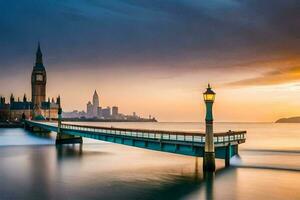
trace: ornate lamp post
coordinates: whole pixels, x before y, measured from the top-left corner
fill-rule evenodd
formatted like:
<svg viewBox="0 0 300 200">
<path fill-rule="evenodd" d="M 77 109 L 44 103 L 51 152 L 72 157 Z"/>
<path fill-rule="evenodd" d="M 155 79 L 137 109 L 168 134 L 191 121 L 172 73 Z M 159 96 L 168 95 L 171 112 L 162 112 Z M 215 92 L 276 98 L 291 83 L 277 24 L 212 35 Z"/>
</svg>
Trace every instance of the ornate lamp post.
<svg viewBox="0 0 300 200">
<path fill-rule="evenodd" d="M 205 148 L 203 160 L 203 169 L 206 171 L 215 171 L 215 152 L 214 143 L 213 124 L 213 117 L 212 108 L 215 98 L 215 93 L 211 88 L 209 83 L 206 92 L 203 93 L 204 100 L 206 105 L 206 115 L 205 122 L 206 120 L 205 144 Z"/>
</svg>

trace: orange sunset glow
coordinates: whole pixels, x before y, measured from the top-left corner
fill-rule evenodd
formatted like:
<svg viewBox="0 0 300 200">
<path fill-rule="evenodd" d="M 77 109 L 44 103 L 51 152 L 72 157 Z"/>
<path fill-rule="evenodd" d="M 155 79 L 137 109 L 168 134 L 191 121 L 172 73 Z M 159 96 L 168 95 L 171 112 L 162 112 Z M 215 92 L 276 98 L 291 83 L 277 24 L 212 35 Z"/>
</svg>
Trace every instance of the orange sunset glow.
<svg viewBox="0 0 300 200">
<path fill-rule="evenodd" d="M 257 8 L 255 4 L 246 6 L 242 3 L 224 1 L 217 4 L 203 3 L 204 4 L 191 3 L 184 7 L 162 7 L 156 12 L 152 10 L 152 5 L 147 3 L 139 5 L 145 8 L 142 13 L 136 8 L 120 4 L 106 3 L 114 9 L 125 6 L 131 14 L 122 17 L 115 13 L 108 14 L 97 12 L 92 5 L 85 5 L 86 10 L 75 4 L 60 3 L 74 10 L 63 14 L 61 10 L 43 5 L 39 5 L 46 11 L 33 20 L 29 17 L 18 18 L 18 22 L 25 27 L 19 32 L 15 30 L 15 24 L 3 20 L 2 23 L 7 31 L 2 33 L 16 32 L 6 37 L 1 53 L 1 95 L 8 97 L 13 92 L 16 97 L 22 97 L 25 91 L 30 96 L 30 84 L 28 80 L 31 72 L 37 40 L 41 42 L 48 76 L 47 93 L 49 97 L 61 94 L 63 111 L 85 110 L 87 101 L 91 100 L 94 89 L 99 92 L 101 106 L 118 105 L 120 110 L 125 113 L 135 112 L 143 116 L 151 115 L 162 121 L 203 121 L 204 107 L 202 93 L 209 81 L 217 93 L 215 109 L 215 121 L 271 122 L 283 117 L 300 115 L 299 91 L 300 81 L 299 39 L 297 35 L 296 20 L 291 22 L 289 13 L 296 13 L 293 7 L 287 6 L 288 12 L 280 11 L 280 5 L 274 4 L 273 12 L 260 13 L 257 9 L 256 15 L 251 12 Z M 58 20 L 64 24 L 59 35 L 51 29 Z M 5 12 L 2 19 L 19 17 Z M 21 12 L 35 13 L 32 6 Z M 23 41 L 17 42 L 16 37 L 26 37 Z M 269 9 L 268 4 L 263 4 L 259 7 Z M 51 20 L 42 20 L 48 18 L 49 13 L 53 13 Z M 140 18 L 134 23 L 133 17 Z M 9 87 L 3 87 L 9 81 Z M 41 22 L 46 26 L 40 27 Z M 178 12 L 185 13 L 178 16 Z M 235 15 L 243 17 L 237 19 Z M 80 16 L 76 11 L 81 12 Z"/>
<path fill-rule="evenodd" d="M 300 4 L 299 0 L 89 0 L 0 0 L 0 200 L 64 200 L 68 199 L 85 200 L 93 199 L 117 200 L 300 200 Z"/>
</svg>

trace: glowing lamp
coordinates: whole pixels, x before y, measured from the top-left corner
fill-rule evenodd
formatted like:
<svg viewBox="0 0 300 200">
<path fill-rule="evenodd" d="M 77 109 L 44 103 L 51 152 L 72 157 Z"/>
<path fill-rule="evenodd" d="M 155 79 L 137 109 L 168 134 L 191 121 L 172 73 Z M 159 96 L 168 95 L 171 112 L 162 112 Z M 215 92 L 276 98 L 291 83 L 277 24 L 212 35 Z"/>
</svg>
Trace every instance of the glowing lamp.
<svg viewBox="0 0 300 200">
<path fill-rule="evenodd" d="M 204 101 L 207 102 L 214 102 L 216 94 L 214 91 L 213 92 L 210 86 L 210 84 L 208 84 L 208 88 L 207 88 L 206 92 L 203 93 Z"/>
</svg>

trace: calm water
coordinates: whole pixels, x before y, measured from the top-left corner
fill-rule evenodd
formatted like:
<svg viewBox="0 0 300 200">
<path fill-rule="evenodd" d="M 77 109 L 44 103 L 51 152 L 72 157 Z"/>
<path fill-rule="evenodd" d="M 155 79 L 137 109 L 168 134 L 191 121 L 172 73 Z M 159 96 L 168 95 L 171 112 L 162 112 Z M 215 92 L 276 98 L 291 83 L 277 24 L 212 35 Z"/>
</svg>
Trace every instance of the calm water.
<svg viewBox="0 0 300 200">
<path fill-rule="evenodd" d="M 240 157 L 235 157 L 231 159 L 232 166 L 225 169 L 223 160 L 217 160 L 218 171 L 214 174 L 208 174 L 204 176 L 202 172 L 202 159 L 191 157 L 140 149 L 88 139 L 84 139 L 84 145 L 70 145 L 59 148 L 54 145 L 55 139 L 55 133 L 48 135 L 35 135 L 20 129 L 0 129 L 0 199 L 84 199 L 156 199 L 226 199 L 230 200 L 235 199 L 270 199 L 274 200 L 289 199 L 300 199 L 300 124 L 244 123 L 215 123 L 215 131 L 236 130 L 247 130 L 248 132 L 246 144 L 240 145 Z M 92 125 L 171 130 L 181 130 L 196 131 L 203 130 L 203 124 L 195 123 L 87 123 Z"/>
</svg>

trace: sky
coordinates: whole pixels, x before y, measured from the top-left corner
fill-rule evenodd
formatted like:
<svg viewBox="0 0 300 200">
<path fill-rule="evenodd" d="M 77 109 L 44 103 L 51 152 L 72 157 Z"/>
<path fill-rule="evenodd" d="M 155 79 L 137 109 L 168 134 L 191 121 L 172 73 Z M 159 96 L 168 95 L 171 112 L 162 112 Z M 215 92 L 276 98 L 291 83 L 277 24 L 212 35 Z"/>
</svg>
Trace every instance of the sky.
<svg viewBox="0 0 300 200">
<path fill-rule="evenodd" d="M 25 93 L 30 96 L 30 78 L 38 41 L 40 41 L 47 74 L 47 96 L 54 97 L 60 93 L 64 111 L 81 110 L 86 109 L 86 103 L 90 100 L 95 89 L 99 92 L 101 107 L 118 105 L 121 113 L 135 113 L 146 117 L 150 114 L 160 121 L 203 121 L 205 110 L 202 95 L 209 81 L 217 95 L 214 107 L 214 116 L 216 121 L 229 122 L 270 122 L 282 117 L 300 116 L 300 21 L 300 2 L 296 0 L 215 0 L 98 0 L 0 0 L 0 95 L 9 96 L 11 92 L 20 97 Z"/>
</svg>

